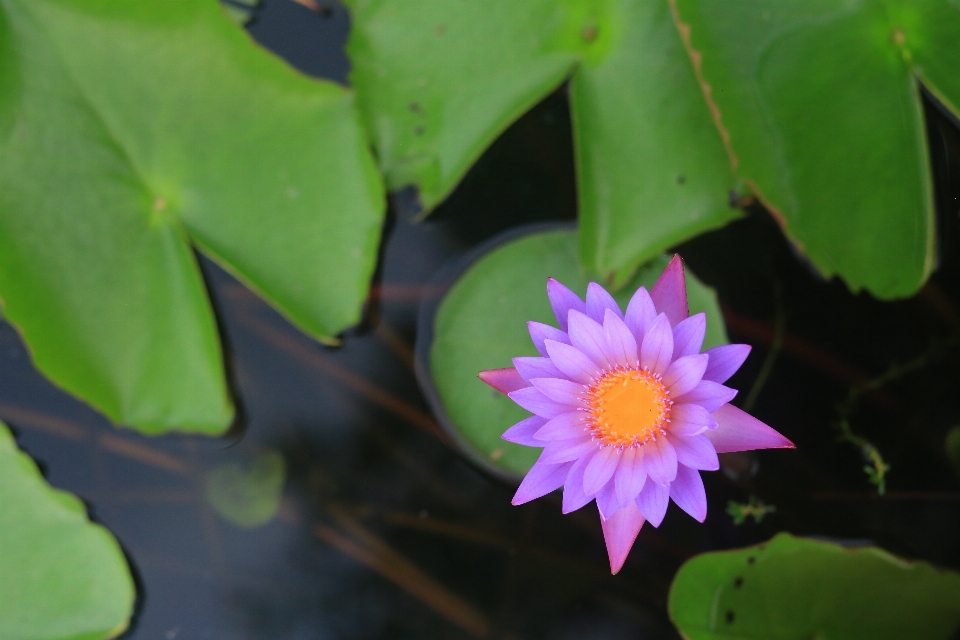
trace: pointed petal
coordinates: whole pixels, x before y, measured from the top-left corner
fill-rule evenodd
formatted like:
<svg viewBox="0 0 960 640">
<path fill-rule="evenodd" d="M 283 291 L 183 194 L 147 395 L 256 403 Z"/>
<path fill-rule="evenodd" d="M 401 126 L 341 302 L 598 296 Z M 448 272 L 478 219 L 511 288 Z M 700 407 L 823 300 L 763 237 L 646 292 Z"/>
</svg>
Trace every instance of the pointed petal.
<svg viewBox="0 0 960 640">
<path fill-rule="evenodd" d="M 604 318 L 605 312 L 608 309 L 620 318 L 624 317 L 619 306 L 611 295 L 601 286 L 594 282 L 588 284 L 586 299 L 586 314 L 598 323 L 602 323 Z"/>
<path fill-rule="evenodd" d="M 725 382 L 739 369 L 751 351 L 751 346 L 740 344 L 731 344 L 715 347 L 706 351 L 711 359 L 704 374 L 704 379 L 720 383 Z"/>
<path fill-rule="evenodd" d="M 635 503 L 631 503 L 615 512 L 612 516 L 606 519 L 601 516 L 601 522 L 612 574 L 617 574 L 622 567 L 632 547 L 645 520 Z"/>
<path fill-rule="evenodd" d="M 546 463 L 554 464 L 574 461 L 591 454 L 598 450 L 598 446 L 591 436 L 587 435 L 586 436 L 573 438 L 566 440 L 552 441 L 547 443 L 540 460 Z"/>
<path fill-rule="evenodd" d="M 634 336 L 638 345 L 642 343 L 644 337 L 646 332 L 657 316 L 656 310 L 648 292 L 645 287 L 640 287 L 632 297 L 628 305 L 624 319 L 625 323 Z"/>
<path fill-rule="evenodd" d="M 583 489 L 583 472 L 590 459 L 589 456 L 578 460 L 572 465 L 565 481 L 562 504 L 562 513 L 567 514 L 580 508 L 590 502 L 593 498 L 585 493 Z"/>
<path fill-rule="evenodd" d="M 527 387 L 507 394 L 516 404 L 536 415 L 544 418 L 551 419 L 559 415 L 575 410 L 576 407 L 559 403 L 550 399 L 540 391 L 533 387 Z"/>
<path fill-rule="evenodd" d="M 530 321 L 528 324 L 528 329 L 534 345 L 542 357 L 549 357 L 544 344 L 545 340 L 552 340 L 560 343 L 569 344 L 569 337 L 565 332 L 551 326 L 538 322 Z"/>
<path fill-rule="evenodd" d="M 617 496 L 614 482 L 608 482 L 594 495 L 595 499 L 602 518 L 607 518 L 627 503 L 621 503 Z"/>
<path fill-rule="evenodd" d="M 503 394 L 508 394 L 514 391 L 531 386 L 522 377 L 514 367 L 499 369 L 481 371 L 478 376 L 481 380 Z"/>
<path fill-rule="evenodd" d="M 503 440 L 526 446 L 539 447 L 545 446 L 545 443 L 533 437 L 548 421 L 538 416 L 531 416 L 509 428 L 501 437 Z"/>
<path fill-rule="evenodd" d="M 664 314 L 660 314 L 646 332 L 640 350 L 640 365 L 652 373 L 663 374 L 671 363 L 673 350 L 673 342 L 672 331 L 668 320 Z"/>
<path fill-rule="evenodd" d="M 523 357 L 513 359 L 513 365 L 522 378 L 528 382 L 533 378 L 566 378 L 562 371 L 555 366 L 550 358 Z"/>
<path fill-rule="evenodd" d="M 669 487 L 648 480 L 638 495 L 635 502 L 646 519 L 655 527 L 659 527 L 665 515 L 669 502 Z"/>
<path fill-rule="evenodd" d="M 584 471 L 584 492 L 591 495 L 596 493 L 612 478 L 615 471 L 620 460 L 620 454 L 618 449 L 614 447 L 603 447 L 594 455 Z"/>
<path fill-rule="evenodd" d="M 712 413 L 725 404 L 729 402 L 737 395 L 737 391 L 719 383 L 708 380 L 701 380 L 694 389 L 674 399 L 675 403 L 688 403 L 700 405 L 708 412 Z"/>
<path fill-rule="evenodd" d="M 616 364 L 626 367 L 635 366 L 638 361 L 637 341 L 627 326 L 613 311 L 608 310 L 604 312 L 603 329 L 607 350 L 608 357 L 612 364 Z"/>
<path fill-rule="evenodd" d="M 562 414 L 546 422 L 538 431 L 534 433 L 534 438 L 543 441 L 561 440 L 575 438 L 588 434 L 584 412 L 580 411 L 574 411 Z M 539 446 L 543 446 L 542 442 Z"/>
<path fill-rule="evenodd" d="M 616 473 L 615 480 L 617 495 L 621 504 L 625 504 L 634 500 L 642 488 L 647 478 L 646 468 L 643 462 L 643 447 L 635 447 L 625 449 Z"/>
<path fill-rule="evenodd" d="M 656 440 L 652 440 L 644 444 L 644 461 L 648 475 L 655 483 L 667 484 L 673 480 L 676 474 L 677 464 L 677 458 L 676 453 L 667 436 L 660 435 Z"/>
<path fill-rule="evenodd" d="M 612 366 L 606 354 L 606 343 L 602 326 L 584 314 L 577 311 L 571 311 L 568 319 L 569 333 L 571 344 L 590 359 L 601 369 L 607 369 Z"/>
<path fill-rule="evenodd" d="M 572 464 L 545 464 L 538 461 L 531 468 L 520 485 L 512 501 L 513 506 L 517 506 L 543 496 L 563 486 L 565 479 Z"/>
<path fill-rule="evenodd" d="M 713 445 L 705 434 L 687 437 L 675 435 L 670 435 L 670 441 L 676 453 L 679 468 L 684 466 L 699 470 L 713 471 L 719 469 L 719 461 Z"/>
<path fill-rule="evenodd" d="M 689 316 L 688 304 L 685 284 L 684 267 L 679 255 L 675 255 L 652 289 L 650 295 L 657 311 L 666 315 L 672 327 Z"/>
<path fill-rule="evenodd" d="M 673 328 L 674 342 L 674 357 L 680 357 L 698 354 L 702 346 L 705 335 L 706 327 L 706 314 L 702 312 L 690 317 L 680 322 Z"/>
<path fill-rule="evenodd" d="M 573 381 L 588 385 L 592 383 L 594 379 L 600 375 L 600 369 L 585 355 L 573 346 L 550 340 L 545 340 L 545 346 L 550 358 L 555 366 L 569 378 Z"/>
<path fill-rule="evenodd" d="M 698 404 L 675 404 L 670 409 L 670 420 L 667 424 L 667 431 L 683 436 L 693 436 L 704 432 L 709 429 L 716 429 L 718 423 L 709 412 Z"/>
<path fill-rule="evenodd" d="M 707 512 L 707 502 L 702 479 L 698 471 L 682 466 L 678 471 L 677 477 L 670 486 L 669 490 L 670 496 L 678 506 L 699 522 L 704 522 Z"/>
<path fill-rule="evenodd" d="M 718 424 L 717 429 L 706 432 L 706 436 L 710 439 L 718 453 L 742 451 L 771 448 L 794 448 L 794 444 L 775 430 L 759 420 L 732 405 L 726 404 L 712 414 Z"/>
<path fill-rule="evenodd" d="M 554 378 L 534 378 L 531 381 L 532 385 L 553 401 L 576 407 L 583 407 L 583 398 L 587 390 L 584 385 L 566 379 Z"/>
<path fill-rule="evenodd" d="M 583 300 L 564 285 L 552 278 L 548 278 L 547 283 L 547 291 L 551 306 L 561 329 L 566 331 L 568 316 L 570 310 L 576 310 L 582 313 L 586 311 L 585 304 Z"/>
<path fill-rule="evenodd" d="M 663 375 L 662 382 L 671 396 L 680 396 L 694 389 L 700 381 L 710 358 L 705 354 L 683 356 L 673 361 Z"/>
</svg>

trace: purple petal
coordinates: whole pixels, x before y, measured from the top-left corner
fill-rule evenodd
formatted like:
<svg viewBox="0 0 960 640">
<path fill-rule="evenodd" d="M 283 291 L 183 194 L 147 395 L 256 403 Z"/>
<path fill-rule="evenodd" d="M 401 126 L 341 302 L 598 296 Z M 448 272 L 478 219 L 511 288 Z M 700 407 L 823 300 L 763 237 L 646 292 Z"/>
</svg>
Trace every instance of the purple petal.
<svg viewBox="0 0 960 640">
<path fill-rule="evenodd" d="M 576 510 L 582 507 L 591 501 L 593 497 L 586 494 L 583 489 L 583 472 L 590 458 L 586 457 L 578 460 L 572 465 L 565 480 L 562 504 L 562 513 L 566 514 Z"/>
<path fill-rule="evenodd" d="M 661 435 L 655 440 L 648 441 L 644 446 L 644 463 L 650 479 L 657 483 L 667 484 L 673 480 L 676 474 L 677 464 L 677 457 L 674 449 L 667 437 Z"/>
<path fill-rule="evenodd" d="M 663 375 L 662 382 L 671 396 L 680 396 L 694 389 L 700 381 L 710 358 L 705 354 L 683 356 L 674 360 Z"/>
<path fill-rule="evenodd" d="M 623 315 L 618 305 L 614 299 L 603 287 L 596 283 L 592 282 L 588 284 L 586 299 L 586 314 L 591 318 L 599 323 L 603 322 L 605 311 L 609 309 L 618 317 L 622 319 Z"/>
<path fill-rule="evenodd" d="M 541 456 L 540 460 L 544 462 L 553 464 L 558 463 L 570 462 L 593 453 L 598 449 L 598 445 L 589 434 L 566 440 L 550 441 L 546 446 Z"/>
<path fill-rule="evenodd" d="M 700 522 L 704 522 L 707 512 L 707 502 L 703 482 L 698 471 L 682 466 L 678 471 L 677 477 L 670 486 L 669 490 L 670 496 L 679 507 Z"/>
<path fill-rule="evenodd" d="M 661 523 L 666 512 L 669 502 L 669 487 L 648 480 L 638 495 L 635 502 L 644 516 L 654 527 L 658 527 Z"/>
<path fill-rule="evenodd" d="M 516 506 L 543 496 L 557 489 L 563 485 L 572 464 L 545 464 L 538 460 L 526 475 L 512 500 L 512 504 Z"/>
<path fill-rule="evenodd" d="M 609 369 L 612 365 L 606 354 L 606 343 L 602 326 L 584 314 L 572 309 L 568 320 L 570 341 L 573 346 L 585 355 L 601 369 Z"/>
<path fill-rule="evenodd" d="M 671 363 L 673 350 L 673 340 L 672 331 L 668 319 L 664 314 L 660 314 L 652 324 L 644 336 L 640 350 L 640 365 L 652 373 L 663 374 Z"/>
<path fill-rule="evenodd" d="M 612 574 L 617 574 L 621 569 L 632 547 L 645 520 L 634 502 L 614 512 L 611 517 L 604 519 L 601 514 L 601 524 L 606 545 Z"/>
<path fill-rule="evenodd" d="M 679 255 L 675 255 L 666 268 L 650 292 L 651 298 L 658 313 L 662 313 L 666 315 L 672 326 L 676 325 L 688 317 L 689 313 L 683 264 Z"/>
<path fill-rule="evenodd" d="M 533 378 L 564 378 L 565 376 L 553 363 L 548 357 L 518 357 L 511 360 L 521 377 L 529 382 Z"/>
<path fill-rule="evenodd" d="M 622 507 L 625 503 L 621 503 L 617 496 L 615 487 L 613 482 L 607 482 L 595 495 L 595 499 L 602 518 L 607 518 L 613 515 L 616 511 Z"/>
<path fill-rule="evenodd" d="M 546 422 L 533 436 L 539 440 L 561 440 L 573 438 L 586 434 L 586 425 L 584 412 L 578 411 L 574 411 L 562 414 Z"/>
<path fill-rule="evenodd" d="M 600 374 L 600 369 L 585 355 L 571 345 L 549 340 L 545 340 L 545 346 L 550 358 L 557 368 L 573 381 L 588 385 L 592 383 Z"/>
<path fill-rule="evenodd" d="M 680 357 L 697 354 L 699 353 L 702 346 L 705 335 L 706 325 L 706 314 L 701 312 L 686 319 L 677 324 L 673 329 L 674 343 L 674 357 Z"/>
<path fill-rule="evenodd" d="M 547 283 L 547 291 L 551 306 L 559 325 L 562 330 L 566 331 L 568 316 L 570 310 L 576 310 L 582 313 L 586 311 L 585 303 L 582 299 L 565 286 L 553 278 L 548 278 Z"/>
<path fill-rule="evenodd" d="M 530 321 L 528 324 L 528 330 L 535 346 L 539 353 L 544 357 L 548 357 L 548 353 L 544 344 L 545 340 L 552 340 L 560 343 L 569 344 L 569 337 L 565 332 L 546 324 Z"/>
<path fill-rule="evenodd" d="M 712 414 L 718 424 L 717 429 L 706 432 L 706 436 L 711 440 L 717 453 L 722 453 L 771 448 L 794 448 L 794 444 L 779 433 L 764 423 L 732 405 L 726 404 Z"/>
<path fill-rule="evenodd" d="M 704 374 L 704 379 L 720 383 L 725 382 L 739 369 L 751 351 L 751 345 L 735 344 L 730 344 L 712 348 L 704 352 L 711 358 Z"/>
<path fill-rule="evenodd" d="M 575 410 L 577 407 L 562 404 L 550 399 L 540 391 L 533 387 L 527 387 L 507 394 L 518 405 L 536 415 L 545 418 L 550 419 L 567 412 Z"/>
<path fill-rule="evenodd" d="M 640 287 L 632 297 L 628 305 L 624 319 L 625 323 L 634 336 L 638 344 L 642 343 L 644 337 L 651 324 L 653 323 L 657 315 L 656 310 L 648 292 L 645 287 Z"/>
<path fill-rule="evenodd" d="M 625 323 L 612 311 L 606 309 L 603 324 L 603 329 L 607 350 L 608 357 L 612 364 L 616 364 L 626 367 L 635 366 L 638 361 L 637 344 L 636 340 Z"/>
<path fill-rule="evenodd" d="M 621 504 L 625 504 L 634 500 L 642 488 L 647 478 L 646 468 L 643 462 L 643 447 L 632 447 L 624 450 L 615 478 L 616 489 L 618 498 Z"/>
<path fill-rule="evenodd" d="M 719 469 L 719 462 L 716 451 L 712 443 L 707 436 L 702 434 L 688 437 L 671 434 L 670 441 L 676 453 L 679 468 L 685 466 L 700 470 L 706 470 L 711 471 Z"/>
<path fill-rule="evenodd" d="M 675 404 L 671 409 L 668 427 L 669 433 L 685 436 L 697 435 L 705 431 L 716 427 L 716 422 L 712 414 L 698 404 Z"/>
<path fill-rule="evenodd" d="M 488 369 L 479 373 L 478 377 L 492 387 L 501 393 L 508 394 L 513 391 L 531 386 L 512 366 L 505 369 Z"/>
<path fill-rule="evenodd" d="M 534 438 L 534 436 L 548 421 L 538 416 L 531 416 L 509 428 L 501 437 L 503 440 L 527 446 L 538 447 L 543 447 L 544 443 Z"/>
<path fill-rule="evenodd" d="M 731 401 L 736 396 L 737 391 L 719 383 L 708 380 L 701 380 L 694 389 L 674 399 L 675 403 L 690 403 L 700 405 L 707 411 L 711 413 L 715 411 L 723 405 Z"/>
<path fill-rule="evenodd" d="M 602 448 L 594 455 L 584 471 L 584 492 L 591 495 L 595 494 L 612 478 L 615 471 L 620 460 L 620 454 L 617 448 L 608 446 Z"/>
<path fill-rule="evenodd" d="M 577 407 L 583 407 L 583 398 L 587 390 L 584 385 L 564 379 L 558 378 L 536 378 L 531 380 L 531 384 L 549 398 L 556 402 Z"/>
</svg>

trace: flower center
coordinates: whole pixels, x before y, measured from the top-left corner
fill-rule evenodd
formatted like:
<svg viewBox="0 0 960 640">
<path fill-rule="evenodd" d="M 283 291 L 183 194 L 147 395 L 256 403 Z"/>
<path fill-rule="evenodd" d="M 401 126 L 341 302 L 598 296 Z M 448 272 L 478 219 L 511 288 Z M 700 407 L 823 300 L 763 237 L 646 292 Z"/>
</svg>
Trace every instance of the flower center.
<svg viewBox="0 0 960 640">
<path fill-rule="evenodd" d="M 660 376 L 644 369 L 619 367 L 606 373 L 588 388 L 587 398 L 588 424 L 594 436 L 605 446 L 628 447 L 640 446 L 660 434 L 665 434 L 663 426 L 669 419 L 672 402 Z"/>
</svg>

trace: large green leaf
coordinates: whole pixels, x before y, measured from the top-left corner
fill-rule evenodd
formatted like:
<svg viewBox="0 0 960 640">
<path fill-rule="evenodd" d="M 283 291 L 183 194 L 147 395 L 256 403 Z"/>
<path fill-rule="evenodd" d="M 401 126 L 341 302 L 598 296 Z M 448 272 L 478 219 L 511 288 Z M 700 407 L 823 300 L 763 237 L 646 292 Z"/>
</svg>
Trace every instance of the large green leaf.
<svg viewBox="0 0 960 640">
<path fill-rule="evenodd" d="M 554 277 L 582 296 L 591 277 L 579 267 L 576 233 L 568 229 L 536 232 L 504 243 L 477 260 L 457 281 L 440 304 L 433 319 L 433 335 L 429 350 L 429 369 L 447 424 L 454 430 L 467 454 L 480 462 L 509 474 L 524 474 L 539 456 L 539 450 L 505 442 L 499 438 L 507 428 L 530 415 L 508 398 L 484 384 L 477 376 L 480 370 L 510 367 L 512 357 L 538 355 L 528 335 L 527 322 L 532 320 L 556 325 L 545 290 L 546 277 Z M 705 347 L 726 343 L 724 326 L 714 293 L 687 272 L 687 285 L 691 312 L 707 312 L 708 328 Z M 614 295 L 623 308 L 639 285 L 652 286 L 669 261 L 669 257 L 661 256 L 638 270 L 628 285 Z"/>
<path fill-rule="evenodd" d="M 8 428 L 0 422 L 0 638 L 7 640 L 97 640 L 116 636 L 126 628 L 132 612 L 135 590 L 121 547 L 106 529 L 89 521 L 83 504 L 74 496 L 51 488 L 44 480 L 34 462 L 18 449 Z"/>
<path fill-rule="evenodd" d="M 91 0 L 0 0 L 0 290 L 6 317 L 22 330 L 38 367 L 55 382 L 99 408 L 113 420 L 153 433 L 172 428 L 219 433 L 232 417 L 215 323 L 191 243 L 261 294 L 307 332 L 324 341 L 357 321 L 375 261 L 383 213 L 383 194 L 348 91 L 334 84 L 310 80 L 259 48 L 210 1 L 103 2 Z"/>
<path fill-rule="evenodd" d="M 659 0 L 617 0 L 610 2 L 610 19 L 601 27 L 609 32 L 605 54 L 587 56 L 572 79 L 571 96 L 578 169 L 581 228 L 581 254 L 585 265 L 602 273 L 618 271 L 651 259 L 664 250 L 700 232 L 723 225 L 740 213 L 728 203 L 733 179 L 723 144 L 713 122 L 666 2 Z"/>
<path fill-rule="evenodd" d="M 936 569 L 923 562 L 910 563 L 874 547 L 848 549 L 834 544 L 780 534 L 764 545 L 739 550 L 708 553 L 694 557 L 681 567 L 672 585 L 669 598 L 669 613 L 683 636 L 692 640 L 746 639 L 793 640 L 899 640 L 907 638 L 946 639 L 960 627 L 960 575 Z"/>
<path fill-rule="evenodd" d="M 960 5 L 950 0 L 895 1 L 781 0 L 750 0 L 733 4 L 719 0 L 672 0 L 678 5 L 680 29 L 689 35 L 692 55 L 702 58 L 702 73 L 728 140 L 737 173 L 777 217 L 786 232 L 826 275 L 840 274 L 853 289 L 866 288 L 882 298 L 910 295 L 922 284 L 935 262 L 934 206 L 919 81 L 960 115 Z"/>
</svg>

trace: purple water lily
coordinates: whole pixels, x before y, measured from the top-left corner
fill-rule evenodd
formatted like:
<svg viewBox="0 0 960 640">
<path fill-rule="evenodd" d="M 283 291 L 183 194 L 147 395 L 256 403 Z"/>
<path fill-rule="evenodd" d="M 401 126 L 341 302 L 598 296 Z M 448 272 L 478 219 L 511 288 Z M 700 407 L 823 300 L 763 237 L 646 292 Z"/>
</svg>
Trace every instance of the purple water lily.
<svg viewBox="0 0 960 640">
<path fill-rule="evenodd" d="M 560 328 L 529 321 L 530 335 L 541 357 L 514 357 L 514 367 L 480 372 L 480 378 L 534 414 L 503 433 L 503 440 L 544 449 L 526 476 L 512 501 L 517 506 L 563 487 L 563 513 L 570 513 L 596 499 L 613 574 L 619 572 L 645 520 L 658 527 L 671 500 L 701 523 L 706 518 L 707 502 L 699 471 L 719 469 L 718 453 L 770 448 L 790 448 L 794 445 L 778 432 L 729 403 L 737 392 L 723 384 L 745 361 L 751 346 L 734 344 L 716 347 L 700 353 L 706 330 L 706 314 L 689 315 L 683 266 L 679 256 L 675 256 L 650 292 L 642 287 L 631 298 L 625 314 L 607 291 L 595 283 L 589 284 L 585 301 L 556 280 L 548 279 L 547 292 Z"/>
</svg>

